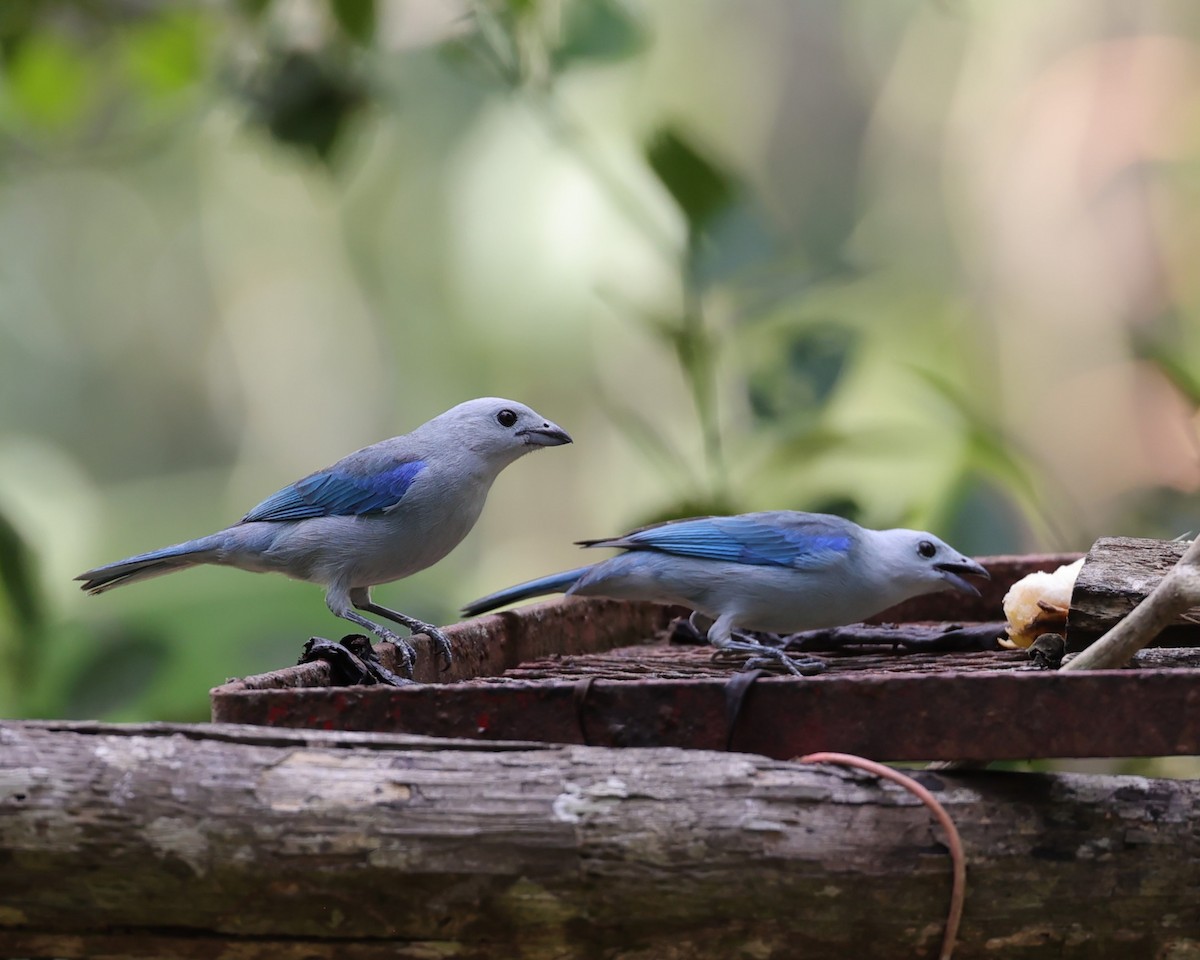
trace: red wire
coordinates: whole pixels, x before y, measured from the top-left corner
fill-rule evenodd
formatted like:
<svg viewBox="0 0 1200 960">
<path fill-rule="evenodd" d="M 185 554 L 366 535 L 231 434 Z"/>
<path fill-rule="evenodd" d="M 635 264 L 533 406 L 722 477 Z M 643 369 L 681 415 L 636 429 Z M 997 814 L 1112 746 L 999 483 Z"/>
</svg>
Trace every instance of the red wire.
<svg viewBox="0 0 1200 960">
<path fill-rule="evenodd" d="M 965 898 L 966 871 L 964 851 L 958 831 L 944 807 L 930 791 L 911 777 L 886 765 L 855 755 L 832 752 L 818 752 L 795 758 L 802 763 L 829 763 L 858 768 L 894 782 L 903 787 L 919 799 L 928 807 L 945 831 L 953 868 L 953 880 L 950 902 L 939 960 L 951 960 L 961 920 Z"/>
</svg>

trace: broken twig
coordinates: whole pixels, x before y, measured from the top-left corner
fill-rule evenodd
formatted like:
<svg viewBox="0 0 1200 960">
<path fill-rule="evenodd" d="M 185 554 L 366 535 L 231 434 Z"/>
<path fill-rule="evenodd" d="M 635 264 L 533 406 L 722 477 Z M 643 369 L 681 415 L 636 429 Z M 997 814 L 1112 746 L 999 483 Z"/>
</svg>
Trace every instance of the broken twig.
<svg viewBox="0 0 1200 960">
<path fill-rule="evenodd" d="M 1124 618 L 1093 644 L 1060 668 L 1064 671 L 1113 669 L 1125 666 L 1137 652 L 1147 645 L 1182 614 L 1200 603 L 1200 537 L 1189 546 L 1174 568 L 1168 572 L 1150 594 Z"/>
</svg>

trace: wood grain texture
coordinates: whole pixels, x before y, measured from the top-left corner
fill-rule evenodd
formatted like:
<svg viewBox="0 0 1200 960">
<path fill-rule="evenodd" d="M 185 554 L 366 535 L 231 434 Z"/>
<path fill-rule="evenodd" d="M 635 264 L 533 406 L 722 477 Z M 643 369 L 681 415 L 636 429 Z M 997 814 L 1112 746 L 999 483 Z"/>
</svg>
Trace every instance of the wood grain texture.
<svg viewBox="0 0 1200 960">
<path fill-rule="evenodd" d="M 2 723 L 0 727 L 0 956 L 249 958 L 504 957 L 658 958 L 934 956 L 945 914 L 951 867 L 927 811 L 901 789 L 843 769 L 806 767 L 750 755 L 668 749 L 624 750 L 455 741 L 438 750 L 428 739 L 392 735 L 201 726 Z M 1188 957 L 1200 950 L 1200 913 L 1194 905 L 1200 860 L 1200 784 L 1132 778 L 982 773 L 954 776 L 920 773 L 955 818 L 967 847 L 969 888 L 958 957 Z"/>
<path fill-rule="evenodd" d="M 673 616 L 685 612 L 681 608 L 594 598 L 559 598 L 472 619 L 445 628 L 453 653 L 452 666 L 444 671 L 430 639 L 421 633 L 411 639 L 417 654 L 413 678 L 423 683 L 446 683 L 499 674 L 520 663 L 558 653 L 588 653 L 651 637 L 665 628 Z M 394 646 L 386 642 L 377 645 L 384 665 L 393 671 L 399 668 Z"/>
<path fill-rule="evenodd" d="M 1113 537 L 1098 539 L 1089 552 L 1075 584 L 1066 632 L 1067 650 L 1081 650 L 1129 614 L 1176 565 L 1189 545 L 1185 542 Z M 1154 641 L 1156 645 L 1196 645 L 1200 630 L 1200 606 L 1181 616 Z"/>
</svg>

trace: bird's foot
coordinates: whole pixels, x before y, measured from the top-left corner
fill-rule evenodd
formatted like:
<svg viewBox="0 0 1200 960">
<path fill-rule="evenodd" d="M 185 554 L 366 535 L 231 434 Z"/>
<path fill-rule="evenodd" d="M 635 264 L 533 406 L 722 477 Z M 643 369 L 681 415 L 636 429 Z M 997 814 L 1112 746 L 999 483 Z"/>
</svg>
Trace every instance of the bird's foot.
<svg viewBox="0 0 1200 960">
<path fill-rule="evenodd" d="M 752 656 L 745 661 L 744 670 L 781 668 L 790 674 L 796 676 L 814 676 L 825 672 L 829 666 L 825 660 L 814 657 L 796 658 L 774 648 L 763 648 L 770 652 L 765 655 Z"/>
<path fill-rule="evenodd" d="M 380 639 L 393 644 L 398 651 L 400 672 L 406 677 L 412 678 L 415 664 L 415 650 L 410 642 L 384 627 L 376 625 L 374 631 Z"/>
<path fill-rule="evenodd" d="M 434 643 L 437 653 L 443 662 L 442 671 L 448 670 L 452 664 L 453 660 L 452 648 L 449 640 L 441 629 L 433 625 L 420 621 L 415 621 L 409 626 L 413 634 L 421 633 L 429 637 Z"/>
<path fill-rule="evenodd" d="M 770 646 L 746 639 L 740 640 L 731 639 L 720 644 L 713 659 L 720 659 L 724 653 L 730 658 L 741 659 L 742 655 L 749 655 L 743 664 L 742 669 L 781 669 L 794 676 L 810 676 L 822 673 L 827 669 L 827 661 L 814 657 L 797 658 L 789 655 L 780 647 Z"/>
</svg>

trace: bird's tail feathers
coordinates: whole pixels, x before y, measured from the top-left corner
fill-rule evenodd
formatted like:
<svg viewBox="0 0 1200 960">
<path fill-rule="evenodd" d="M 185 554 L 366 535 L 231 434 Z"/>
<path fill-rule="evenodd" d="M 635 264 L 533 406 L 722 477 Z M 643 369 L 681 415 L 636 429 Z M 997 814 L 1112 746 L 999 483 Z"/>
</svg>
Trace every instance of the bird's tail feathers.
<svg viewBox="0 0 1200 960">
<path fill-rule="evenodd" d="M 215 535 L 185 542 L 128 558 L 89 570 L 77 576 L 75 580 L 82 581 L 81 589 L 90 595 L 98 594 L 122 585 L 163 575 L 176 570 L 211 561 L 218 544 Z"/>
<path fill-rule="evenodd" d="M 591 567 L 586 566 L 529 581 L 501 590 L 478 599 L 464 606 L 463 613 L 467 616 L 475 616 L 508 604 L 540 596 L 568 591 Z"/>
</svg>

